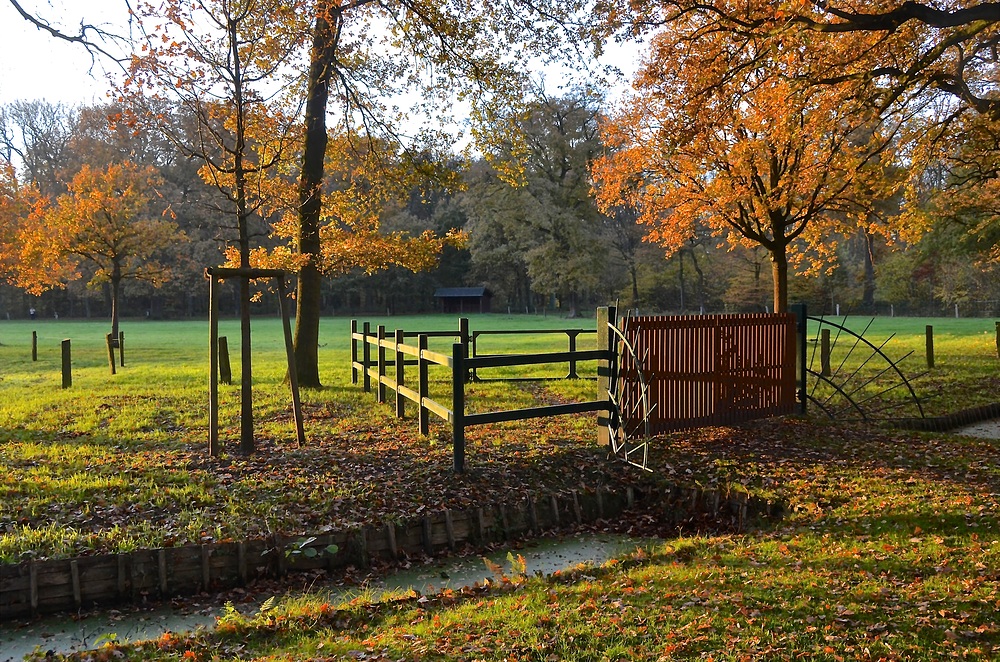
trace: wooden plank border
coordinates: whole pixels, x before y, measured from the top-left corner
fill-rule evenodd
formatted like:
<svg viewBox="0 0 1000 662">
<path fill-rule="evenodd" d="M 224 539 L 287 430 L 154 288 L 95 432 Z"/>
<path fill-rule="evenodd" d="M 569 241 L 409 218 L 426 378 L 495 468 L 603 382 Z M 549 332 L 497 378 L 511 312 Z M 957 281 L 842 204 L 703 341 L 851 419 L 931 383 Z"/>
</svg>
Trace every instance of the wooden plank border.
<svg viewBox="0 0 1000 662">
<path fill-rule="evenodd" d="M 249 540 L 235 543 L 201 544 L 161 549 L 147 549 L 126 553 L 0 565 L 0 620 L 27 618 L 40 614 L 76 611 L 232 588 L 287 572 L 337 570 L 355 564 L 369 565 L 376 558 L 389 562 L 408 557 L 443 554 L 465 547 L 484 549 L 501 540 L 514 540 L 603 521 L 620 515 L 634 505 L 652 504 L 671 521 L 681 522 L 699 512 L 701 517 L 712 515 L 745 527 L 755 516 L 772 517 L 783 512 L 784 506 L 735 494 L 724 495 L 692 488 L 668 488 L 640 493 L 634 487 L 604 488 L 562 494 L 529 495 L 507 502 L 465 510 L 439 510 L 414 519 L 371 527 L 318 534 L 311 545 L 319 552 L 313 557 L 285 553 L 308 536 Z M 338 546 L 338 552 L 332 556 L 323 552 L 330 543 Z"/>
</svg>

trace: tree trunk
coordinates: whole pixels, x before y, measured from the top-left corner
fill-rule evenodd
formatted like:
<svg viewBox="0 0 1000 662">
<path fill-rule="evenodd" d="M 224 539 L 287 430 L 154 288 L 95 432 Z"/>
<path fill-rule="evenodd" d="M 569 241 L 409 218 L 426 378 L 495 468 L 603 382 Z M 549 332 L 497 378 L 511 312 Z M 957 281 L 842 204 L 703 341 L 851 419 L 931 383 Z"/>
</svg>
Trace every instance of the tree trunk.
<svg viewBox="0 0 1000 662">
<path fill-rule="evenodd" d="M 327 144 L 326 115 L 333 58 L 336 46 L 337 30 L 328 19 L 324 2 L 317 9 L 310 60 L 307 103 L 305 109 L 305 138 L 299 187 L 299 222 L 297 245 L 299 253 L 311 257 L 299 274 L 297 287 L 296 318 L 293 346 L 298 381 L 301 386 L 321 387 L 318 364 L 318 352 L 321 303 L 321 274 L 319 270 L 320 242 L 319 230 L 322 206 L 322 187 L 324 176 L 324 161 Z"/>
<path fill-rule="evenodd" d="M 705 278 L 704 273 L 698 262 L 697 255 L 695 250 L 691 250 L 690 254 L 691 256 L 693 266 L 697 275 L 698 290 L 699 312 L 703 313 L 705 306 Z"/>
<path fill-rule="evenodd" d="M 772 262 L 773 289 L 774 295 L 774 312 L 787 312 L 788 308 L 788 266 L 787 257 L 784 246 L 773 249 L 771 254 Z"/>
<path fill-rule="evenodd" d="M 631 306 L 634 308 L 638 308 L 639 304 L 639 295 L 637 279 L 637 268 L 634 261 L 629 264 L 629 272 L 631 283 L 632 297 Z"/>
<path fill-rule="evenodd" d="M 678 274 L 679 280 L 679 308 L 681 313 L 685 313 L 685 285 L 684 262 L 683 258 L 684 256 L 684 250 L 682 250 L 677 253 L 678 258 L 679 270 Z"/>
<path fill-rule="evenodd" d="M 235 190 L 240 257 L 240 269 L 250 269 L 249 213 L 246 189 L 246 172 L 244 157 L 246 141 L 245 110 L 243 99 L 243 84 L 238 47 L 239 42 L 235 23 L 231 21 L 229 25 L 232 53 L 236 119 L 235 144 L 233 149 Z M 249 278 L 240 277 L 239 300 L 241 327 L 241 423 L 240 452 L 249 455 L 255 451 L 252 394 L 252 360 L 250 307 L 251 299 Z"/>
<path fill-rule="evenodd" d="M 869 314 L 874 314 L 875 310 L 875 292 L 876 288 L 875 275 L 873 256 L 873 235 L 863 228 L 864 250 L 864 277 L 862 306 L 864 311 Z"/>
</svg>

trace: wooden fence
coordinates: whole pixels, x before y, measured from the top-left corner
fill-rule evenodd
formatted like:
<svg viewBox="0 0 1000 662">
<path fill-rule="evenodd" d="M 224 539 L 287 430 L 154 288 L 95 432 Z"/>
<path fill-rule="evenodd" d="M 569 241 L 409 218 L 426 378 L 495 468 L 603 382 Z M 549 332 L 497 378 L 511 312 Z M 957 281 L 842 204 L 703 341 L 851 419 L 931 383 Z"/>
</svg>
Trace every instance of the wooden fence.
<svg viewBox="0 0 1000 662">
<path fill-rule="evenodd" d="M 452 425 L 454 466 L 455 472 L 463 472 L 465 464 L 465 428 L 475 425 L 577 413 L 607 411 L 608 405 L 606 398 L 592 401 L 472 414 L 466 412 L 466 383 L 473 380 L 477 370 L 488 368 L 566 363 L 570 364 L 570 376 L 575 377 L 577 362 L 594 361 L 608 365 L 612 354 L 607 350 L 572 351 L 529 354 L 501 354 L 469 357 L 470 338 L 468 319 L 462 318 L 458 332 L 407 332 L 397 328 L 389 339 L 384 326 L 379 326 L 374 334 L 367 322 L 359 334 L 357 320 L 352 320 L 351 328 L 352 350 L 352 382 L 357 384 L 360 376 L 365 391 L 370 392 L 374 380 L 377 402 L 386 403 L 390 389 L 395 395 L 395 413 L 398 418 L 405 418 L 405 402 L 410 401 L 418 405 L 418 424 L 420 435 L 429 434 L 429 417 L 431 413 Z M 428 370 L 431 365 L 444 366 L 451 369 L 452 401 L 449 407 L 430 398 Z M 429 337 L 457 337 L 461 340 L 453 344 L 450 354 L 431 351 L 428 346 Z M 407 379 L 406 366 L 415 366 L 418 371 L 415 390 Z M 576 336 L 588 330 L 572 330 L 569 335 L 571 347 L 575 347 Z M 404 344 L 406 337 L 416 335 L 417 346 Z"/>
<path fill-rule="evenodd" d="M 624 335 L 635 350 L 633 354 L 622 352 L 618 364 L 623 412 L 642 411 L 635 403 L 641 394 L 636 372 L 642 370 L 648 385 L 650 434 L 710 425 L 726 425 L 763 417 L 794 413 L 798 407 L 796 388 L 796 320 L 792 314 L 755 314 L 688 317 L 670 316 L 627 317 L 620 322 Z M 639 424 L 633 420 L 624 422 L 631 427 Z"/>
</svg>

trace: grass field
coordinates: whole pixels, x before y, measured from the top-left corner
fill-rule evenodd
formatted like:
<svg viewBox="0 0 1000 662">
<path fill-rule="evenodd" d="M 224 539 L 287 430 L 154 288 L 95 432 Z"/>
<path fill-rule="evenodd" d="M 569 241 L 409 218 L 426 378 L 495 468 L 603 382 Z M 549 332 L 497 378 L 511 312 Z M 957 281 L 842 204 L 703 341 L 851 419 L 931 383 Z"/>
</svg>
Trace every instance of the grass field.
<svg viewBox="0 0 1000 662">
<path fill-rule="evenodd" d="M 289 659 L 655 659 L 992 659 L 1000 654 L 1000 474 L 996 442 L 793 418 L 669 435 L 655 441 L 651 476 L 609 460 L 596 442 L 593 416 L 576 416 L 470 428 L 467 476 L 451 474 L 449 430 L 436 423 L 429 438 L 418 437 L 413 419 L 400 422 L 350 383 L 347 319 L 324 320 L 320 362 L 326 389 L 304 392 L 309 445 L 294 447 L 278 321 L 255 322 L 256 390 L 259 453 L 249 458 L 227 453 L 216 461 L 206 457 L 207 324 L 188 322 L 126 322 L 126 368 L 109 376 L 102 344 L 105 324 L 73 322 L 0 323 L 0 561 L 256 536 L 275 531 L 295 533 L 410 516 L 420 508 L 465 507 L 529 489 L 558 491 L 611 482 L 635 483 L 659 479 L 760 493 L 788 503 L 786 518 L 775 526 L 744 533 L 660 527 L 655 506 L 618 524 L 636 534 L 669 533 L 670 539 L 600 568 L 581 568 L 551 579 L 534 578 L 514 564 L 492 586 L 430 597 L 405 596 L 379 603 L 331 604 L 323 588 L 249 617 L 230 613 L 216 633 L 184 638 L 169 636 L 141 647 L 110 646 L 90 659 L 284 660 Z M 878 344 L 894 331 L 901 352 L 919 350 L 910 360 L 921 362 L 925 323 L 935 324 L 937 369 L 916 382 L 943 391 L 939 411 L 997 400 L 998 361 L 991 320 L 907 320 L 879 318 L 866 335 Z M 587 397 L 592 381 L 470 385 L 471 400 L 486 409 Z M 491 316 L 472 319 L 472 328 L 593 327 L 593 321 Z M 74 388 L 60 389 L 57 343 L 66 336 L 74 340 Z M 238 386 L 223 387 L 223 437 L 233 443 L 237 434 Z M 510 336 L 498 350 L 564 349 L 565 338 Z M 389 327 L 457 328 L 452 319 L 392 318 Z M 39 333 L 39 362 L 30 361 L 30 331 Z M 236 359 L 236 323 L 222 324 Z"/>
</svg>

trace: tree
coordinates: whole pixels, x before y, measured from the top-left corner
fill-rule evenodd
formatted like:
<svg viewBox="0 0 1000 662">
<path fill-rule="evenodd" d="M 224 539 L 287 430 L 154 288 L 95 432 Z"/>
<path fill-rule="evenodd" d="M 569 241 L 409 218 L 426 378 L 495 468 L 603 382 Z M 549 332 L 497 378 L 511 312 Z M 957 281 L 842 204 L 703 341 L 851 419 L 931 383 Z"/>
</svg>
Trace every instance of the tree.
<svg viewBox="0 0 1000 662">
<path fill-rule="evenodd" d="M 663 245 L 669 254 L 682 248 L 700 221 L 734 242 L 763 246 L 771 255 L 775 312 L 787 310 L 789 260 L 802 256 L 807 246 L 814 261 L 831 253 L 831 227 L 839 227 L 871 209 L 870 196 L 857 193 L 884 190 L 883 174 L 897 126 L 885 121 L 863 102 L 836 88 L 798 85 L 794 80 L 808 51 L 808 44 L 789 39 L 776 47 L 764 39 L 738 38 L 716 30 L 699 13 L 672 18 L 669 28 L 654 37 L 649 58 L 634 80 L 635 93 L 606 124 L 604 135 L 610 152 L 594 164 L 599 202 L 605 210 L 624 205 L 636 207 L 650 239 Z"/>
<path fill-rule="evenodd" d="M 168 0 L 161 5 L 139 2 L 135 13 L 142 36 L 141 46 L 133 57 L 118 101 L 132 106 L 122 119 L 135 126 L 145 125 L 167 133 L 180 150 L 204 163 L 200 174 L 226 197 L 230 206 L 223 211 L 235 219 L 237 267 L 249 270 L 254 220 L 269 201 L 270 172 L 285 164 L 297 134 L 296 77 L 285 68 L 303 40 L 298 17 L 303 4 L 273 0 L 212 0 L 192 3 Z M 241 451 L 253 453 L 252 364 L 250 313 L 251 290 L 249 278 L 240 278 L 241 356 Z M 198 120 L 193 135 L 178 131 L 170 116 L 178 107 Z"/>
<path fill-rule="evenodd" d="M 76 109 L 43 101 L 17 101 L 0 108 L 0 145 L 8 162 L 18 161 L 27 181 L 34 184 L 46 195 L 59 195 L 65 190 L 62 174 L 79 113 Z"/>
<path fill-rule="evenodd" d="M 942 149 L 954 140 L 965 141 L 971 124 L 989 125 L 995 144 L 1000 110 L 996 73 L 997 45 L 1000 35 L 1000 3 L 979 1 L 938 3 L 911 0 L 862 4 L 848 2 L 812 0 L 800 3 L 777 3 L 761 0 L 739 3 L 728 0 L 672 0 L 631 5 L 635 12 L 620 11 L 615 2 L 599 6 L 608 31 L 625 30 L 637 36 L 655 27 L 699 18 L 704 33 L 723 35 L 733 43 L 762 42 L 756 65 L 766 65 L 767 54 L 789 42 L 805 44 L 806 56 L 794 77 L 800 84 L 834 86 L 853 98 L 864 99 L 880 112 L 897 112 L 908 107 L 910 115 L 923 114 L 922 126 L 910 136 L 912 157 L 907 164 L 913 183 L 920 180 L 923 172 L 956 154 L 942 154 Z M 989 163 L 997 159 L 986 151 L 979 152 L 987 167 L 973 166 L 967 158 L 956 161 L 966 170 L 967 181 L 985 182 L 997 175 Z M 920 199 L 911 193 L 904 202 L 910 207 Z M 951 194 L 952 183 L 941 190 L 945 197 Z"/>
<path fill-rule="evenodd" d="M 8 161 L 0 162 L 0 223 L 0 278 L 11 283 L 15 283 L 17 279 L 19 246 L 18 237 L 22 221 L 28 214 L 24 188 L 19 183 L 13 165 Z"/>
<path fill-rule="evenodd" d="M 415 272 L 434 267 L 444 245 L 460 243 L 465 239 L 461 233 L 449 231 L 440 236 L 428 228 L 414 235 L 404 231 L 384 232 L 382 217 L 404 203 L 414 188 L 455 179 L 455 173 L 437 172 L 438 159 L 428 159 L 424 166 L 414 163 L 400 146 L 393 146 L 371 138 L 366 145 L 354 146 L 349 136 L 335 136 L 328 141 L 324 198 L 319 225 L 319 253 L 310 258 L 295 250 L 300 229 L 299 215 L 287 212 L 273 226 L 271 235 L 285 242 L 272 249 L 260 248 L 252 252 L 251 261 L 254 265 L 283 268 L 301 272 L 307 262 L 321 275 L 341 275 L 357 268 L 371 274 L 392 267 L 402 267 Z M 272 190 L 279 191 L 284 188 L 279 184 Z"/>
<path fill-rule="evenodd" d="M 88 284 L 92 286 L 108 281 L 112 294 L 111 334 L 116 338 L 119 330 L 119 301 L 122 282 L 127 279 L 143 280 L 159 286 L 171 273 L 158 259 L 159 254 L 183 239 L 175 224 L 156 215 L 153 208 L 159 176 L 154 169 L 125 162 L 102 168 L 83 167 L 68 186 L 68 192 L 58 198 L 54 205 L 39 208 L 25 218 L 18 232 L 19 251 L 16 284 L 30 292 L 37 294 L 49 288 L 63 286 L 67 281 L 80 277 L 79 263 L 88 262 L 95 268 Z"/>
<path fill-rule="evenodd" d="M 484 167 L 465 198 L 466 213 L 470 216 L 471 251 L 475 266 L 498 291 L 519 297 L 521 286 L 545 297 L 558 297 L 573 316 L 578 302 L 594 295 L 605 297 L 614 290 L 609 273 L 608 252 L 605 247 L 605 218 L 599 213 L 590 195 L 589 161 L 600 151 L 596 116 L 602 99 L 591 91 L 581 90 L 555 99 L 538 90 L 536 98 L 524 112 L 520 128 L 524 141 L 523 147 L 508 142 L 494 148 L 492 169 Z M 510 182 L 511 171 L 517 172 L 519 181 Z"/>
<path fill-rule="evenodd" d="M 304 117 L 305 137 L 299 181 L 299 217 L 295 247 L 303 258 L 298 282 L 295 345 L 296 365 L 302 385 L 320 386 L 317 352 L 319 338 L 321 234 L 323 201 L 324 161 L 327 151 L 329 106 L 335 103 L 338 134 L 357 146 L 372 138 L 402 145 L 401 116 L 394 98 L 408 91 L 424 92 L 428 111 L 438 125 L 449 98 L 454 96 L 470 104 L 474 136 L 482 143 L 510 134 L 511 120 L 530 80 L 523 61 L 532 56 L 558 57 L 579 42 L 580 24 L 572 19 L 585 4 L 576 0 L 518 0 L 508 3 L 425 0 L 346 0 L 314 0 L 311 16 L 313 24 Z"/>
</svg>

